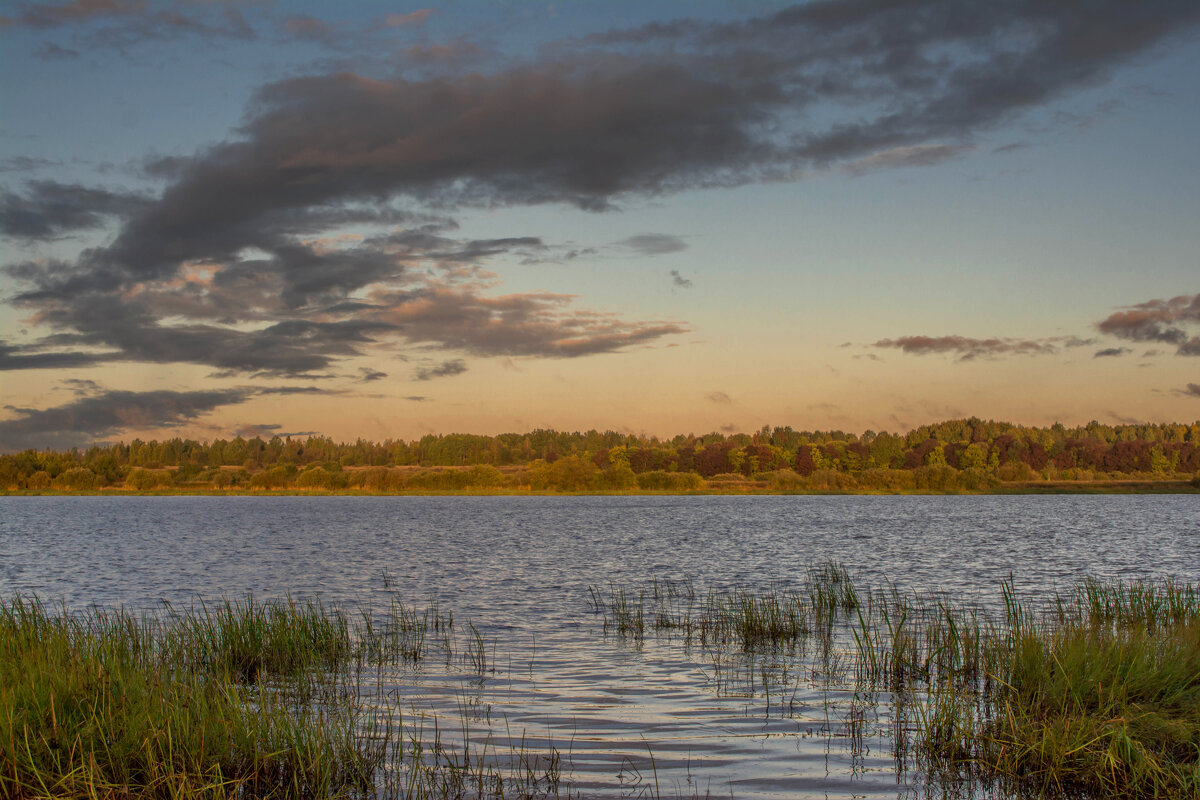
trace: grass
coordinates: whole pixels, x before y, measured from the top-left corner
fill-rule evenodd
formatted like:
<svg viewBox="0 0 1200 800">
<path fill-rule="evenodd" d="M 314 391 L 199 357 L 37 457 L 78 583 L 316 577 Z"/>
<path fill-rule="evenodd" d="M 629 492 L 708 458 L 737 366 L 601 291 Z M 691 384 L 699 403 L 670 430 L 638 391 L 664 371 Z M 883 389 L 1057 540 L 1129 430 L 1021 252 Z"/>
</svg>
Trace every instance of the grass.
<svg viewBox="0 0 1200 800">
<path fill-rule="evenodd" d="M 798 584 L 701 592 L 692 581 L 652 581 L 640 589 L 592 587 L 589 597 L 607 632 L 640 647 L 652 636 L 704 655 L 710 686 L 718 695 L 764 703 L 767 715 L 811 714 L 811 687 L 823 697 L 824 734 L 846 740 L 852 760 L 876 734 L 889 743 L 900 775 L 915 771 L 926 794 L 969 794 L 976 789 L 1008 797 L 1200 798 L 1200 586 L 1168 580 L 1132 583 L 1088 580 L 1040 600 L 1019 597 L 1011 578 L 1001 588 L 1003 605 L 991 609 L 965 605 L 941 593 L 857 587 L 843 564 L 827 563 L 807 570 Z M 93 608 L 77 613 L 16 595 L 0 603 L 0 798 L 198 799 L 203 798 L 523 798 L 572 796 L 560 752 L 551 745 L 528 748 L 522 736 L 494 737 L 492 721 L 463 693 L 458 722 L 448 731 L 439 718 L 403 713 L 390 682 L 436 657 L 481 677 L 494 670 L 495 651 L 477 627 L 430 602 L 422 607 L 394 600 L 385 608 L 351 613 L 313 601 L 225 601 L 143 615 Z"/>
<path fill-rule="evenodd" d="M 525 798 L 570 796 L 570 788 L 561 785 L 559 752 L 533 753 L 520 745 L 495 753 L 489 730 L 478 736 L 469 731 L 469 710 L 462 708 L 454 747 L 444 742 L 435 722 L 430 730 L 418 714 L 405 721 L 397 702 L 380 691 L 385 667 L 418 663 L 434 651 L 483 674 L 490 666 L 484 635 L 468 622 L 466 647 L 456 649 L 453 617 L 432 603 L 424 609 L 395 602 L 378 616 L 365 610 L 360 620 L 316 602 L 259 603 L 250 598 L 150 616 L 93 608 L 79 614 L 48 607 L 38 599 L 15 596 L 0 603 L 0 798 L 109 798 L 113 800 L 229 798 Z"/>
<path fill-rule="evenodd" d="M 652 588 L 635 593 L 615 587 L 590 592 L 594 609 L 605 618 L 605 631 L 641 641 L 647 629 L 705 652 L 712 686 L 719 696 L 762 697 L 768 707 L 789 715 L 802 684 L 824 690 L 839 689 L 841 722 L 829 731 L 848 739 L 853 752 L 870 733 L 866 709 L 871 706 L 884 721 L 900 775 L 916 768 L 926 785 L 957 795 L 967 786 L 986 786 L 1008 796 L 1115 798 L 1200 798 L 1200 587 L 1173 581 L 1121 583 L 1090 579 L 1040 602 L 1019 599 L 1011 579 L 1001 587 L 1005 606 L 993 612 L 956 603 L 940 593 L 904 593 L 891 586 L 865 591 L 856 589 L 843 566 L 831 563 L 809 570 L 801 588 L 736 589 L 699 599 L 689 581 L 684 592 Z M 640 619 L 655 619 L 653 629 L 637 627 Z"/>
</svg>

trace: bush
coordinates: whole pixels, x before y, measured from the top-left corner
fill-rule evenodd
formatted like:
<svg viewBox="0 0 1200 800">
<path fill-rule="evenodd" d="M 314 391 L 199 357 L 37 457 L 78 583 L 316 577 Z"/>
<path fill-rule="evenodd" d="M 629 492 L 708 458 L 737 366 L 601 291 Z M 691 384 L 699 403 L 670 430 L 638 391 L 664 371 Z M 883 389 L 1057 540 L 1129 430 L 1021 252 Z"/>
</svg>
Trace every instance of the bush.
<svg viewBox="0 0 1200 800">
<path fill-rule="evenodd" d="M 640 489 L 652 491 L 695 491 L 703 488 L 704 482 L 699 474 L 691 472 L 668 472 L 659 470 L 642 473 L 636 476 L 637 484 Z"/>
<path fill-rule="evenodd" d="M 582 491 L 591 488 L 593 476 L 598 472 L 598 468 L 589 460 L 582 459 L 576 456 L 561 458 L 551 464 L 539 459 L 530 464 L 528 475 L 531 488 L 535 490 Z"/>
<path fill-rule="evenodd" d="M 958 475 L 958 470 L 948 466 L 928 466 L 919 468 L 913 471 L 915 489 L 929 491 L 954 491 L 959 488 Z"/>
<path fill-rule="evenodd" d="M 832 470 L 822 469 L 813 472 L 809 479 L 811 488 L 815 489 L 837 491 L 847 491 L 858 487 L 858 482 L 853 475 Z"/>
<path fill-rule="evenodd" d="M 274 466 L 268 470 L 253 475 L 250 479 L 250 486 L 254 488 L 263 489 L 280 489 L 285 487 L 287 483 L 288 473 L 287 467 L 283 466 Z"/>
<path fill-rule="evenodd" d="M 1029 465 L 1023 462 L 1008 462 L 997 468 L 996 473 L 997 477 L 1002 481 L 1027 481 L 1031 479 L 1033 475 L 1033 471 Z"/>
<path fill-rule="evenodd" d="M 861 487 L 884 491 L 896 492 L 913 490 L 916 486 L 913 473 L 907 470 L 879 469 L 869 469 L 858 474 L 857 479 Z"/>
<path fill-rule="evenodd" d="M 96 483 L 96 476 L 90 469 L 84 468 L 73 468 L 65 471 L 59 475 L 56 481 L 59 485 L 67 489 L 76 490 L 89 490 L 95 487 Z"/>
<path fill-rule="evenodd" d="M 137 467 L 131 470 L 125 480 L 126 486 L 138 491 L 147 491 L 171 483 L 171 476 L 164 472 Z"/>
<path fill-rule="evenodd" d="M 25 482 L 25 488 L 29 489 L 40 490 L 48 489 L 51 484 L 51 479 L 48 473 L 43 470 L 39 470 L 30 475 Z"/>
<path fill-rule="evenodd" d="M 298 488 L 315 489 L 330 489 L 334 487 L 332 485 L 333 473 L 318 467 L 314 467 L 301 473 L 296 479 L 295 483 Z"/>
<path fill-rule="evenodd" d="M 720 473 L 707 478 L 708 483 L 721 483 L 744 482 L 747 480 L 745 476 L 739 473 Z"/>
<path fill-rule="evenodd" d="M 216 488 L 227 488 L 231 487 L 237 483 L 236 475 L 233 471 L 223 470 L 216 470 L 211 479 L 212 485 Z"/>
<path fill-rule="evenodd" d="M 771 489 L 777 491 L 794 491 L 803 489 L 808 486 L 808 481 L 794 470 L 787 468 L 778 470 L 756 473 L 752 476 L 754 480 L 766 482 Z"/>
<path fill-rule="evenodd" d="M 602 490 L 623 490 L 636 488 L 638 484 L 637 477 L 629 466 L 620 465 L 599 471 L 593 478 L 591 484 L 593 489 Z"/>
</svg>

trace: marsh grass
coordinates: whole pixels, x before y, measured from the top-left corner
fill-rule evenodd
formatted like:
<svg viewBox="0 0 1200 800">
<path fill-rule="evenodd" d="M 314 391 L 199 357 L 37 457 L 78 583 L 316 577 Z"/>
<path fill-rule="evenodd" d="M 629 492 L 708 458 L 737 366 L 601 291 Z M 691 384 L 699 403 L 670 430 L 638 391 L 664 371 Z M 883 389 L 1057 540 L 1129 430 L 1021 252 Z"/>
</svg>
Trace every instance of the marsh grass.
<svg viewBox="0 0 1200 800">
<path fill-rule="evenodd" d="M 633 591 L 615 587 L 591 593 L 593 607 L 605 619 L 604 631 L 642 641 L 646 633 L 637 620 L 655 619 L 651 632 L 701 652 L 711 687 L 718 696 L 761 698 L 769 711 L 790 716 L 816 691 L 826 706 L 827 734 L 847 740 L 852 762 L 866 738 L 876 735 L 889 739 L 900 775 L 916 769 L 928 792 L 968 796 L 981 788 L 1008 796 L 1118 798 L 1200 798 L 1200 588 L 1171 580 L 1127 583 L 1086 579 L 1066 592 L 1036 601 L 1019 598 L 1011 578 L 1002 585 L 1003 606 L 995 611 L 967 605 L 938 592 L 902 592 L 892 585 L 866 591 L 856 588 L 842 565 L 829 563 L 808 570 L 798 590 L 778 586 L 710 592 L 700 600 L 692 583 L 652 584 L 649 590 Z"/>
<path fill-rule="evenodd" d="M 535 753 L 514 744 L 497 753 L 490 729 L 471 731 L 465 710 L 452 746 L 417 713 L 405 719 L 395 694 L 381 690 L 392 666 L 411 666 L 436 649 L 480 672 L 489 669 L 485 638 L 470 622 L 466 650 L 455 651 L 453 616 L 431 603 L 425 609 L 395 601 L 382 613 L 365 612 L 357 624 L 344 610 L 327 608 L 317 601 L 262 603 L 249 598 L 152 615 L 94 608 L 79 613 L 48 607 L 40 599 L 15 596 L 0 603 L 0 798 L 172 798 L 326 798 L 569 797 L 569 788 L 561 784 L 559 752 Z"/>
</svg>

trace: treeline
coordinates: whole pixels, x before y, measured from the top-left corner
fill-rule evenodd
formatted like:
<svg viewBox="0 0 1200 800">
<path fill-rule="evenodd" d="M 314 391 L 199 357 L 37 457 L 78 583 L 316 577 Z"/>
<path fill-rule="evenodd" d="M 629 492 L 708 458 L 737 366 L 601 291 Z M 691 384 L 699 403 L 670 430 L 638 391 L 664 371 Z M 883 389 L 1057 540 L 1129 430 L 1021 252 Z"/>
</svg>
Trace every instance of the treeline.
<svg viewBox="0 0 1200 800">
<path fill-rule="evenodd" d="M 663 439 L 607 431 L 567 432 L 540 429 L 529 433 L 486 436 L 463 434 L 430 435 L 411 441 L 337 443 L 327 437 L 218 439 L 208 443 L 187 439 L 109 444 L 61 452 L 32 450 L 0 456 L 0 488 L 86 490 L 112 486 L 143 490 L 178 486 L 267 489 L 360 489 L 368 491 L 454 491 L 466 489 L 597 490 L 698 490 L 708 485 L 751 481 L 776 490 L 978 490 L 1013 481 L 1184 478 L 1200 473 L 1200 424 L 1105 425 L 1028 427 L 971 418 L 924 426 L 900 435 L 886 432 L 796 431 L 789 427 L 765 427 L 753 434 L 684 435 Z"/>
</svg>

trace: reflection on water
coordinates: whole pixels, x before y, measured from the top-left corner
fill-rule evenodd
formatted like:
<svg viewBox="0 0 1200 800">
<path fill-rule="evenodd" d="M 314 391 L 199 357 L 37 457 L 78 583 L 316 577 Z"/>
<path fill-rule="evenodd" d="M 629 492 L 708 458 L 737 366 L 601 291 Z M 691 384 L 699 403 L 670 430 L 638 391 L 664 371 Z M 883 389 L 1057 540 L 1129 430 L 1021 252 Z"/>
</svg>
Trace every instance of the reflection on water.
<svg viewBox="0 0 1200 800">
<path fill-rule="evenodd" d="M 858 585 L 944 590 L 958 602 L 994 606 L 1010 571 L 1019 594 L 1065 587 L 1083 574 L 1126 578 L 1169 575 L 1200 581 L 1200 504 L 1194 496 L 1030 497 L 440 497 L 289 497 L 0 498 L 0 593 L 34 593 L 78 607 L 93 603 L 154 610 L 165 601 L 184 607 L 197 598 L 311 596 L 344 606 L 385 608 L 393 597 L 422 604 L 434 599 L 458 620 L 453 651 L 472 658 L 427 656 L 421 666 L 393 674 L 385 688 L 401 701 L 409 722 L 439 723 L 448 742 L 459 742 L 464 719 L 471 737 L 501 754 L 510 737 L 532 752 L 560 751 L 563 776 L 584 796 L 892 797 L 922 794 L 919 776 L 897 773 L 886 706 L 858 695 L 838 674 L 838 651 L 821 653 L 816 638 L 801 653 L 708 646 L 673 635 L 634 636 L 606 625 L 588 588 L 641 590 L 657 581 L 689 581 L 696 592 L 747 587 L 800 588 L 809 565 L 840 560 Z"/>
</svg>

